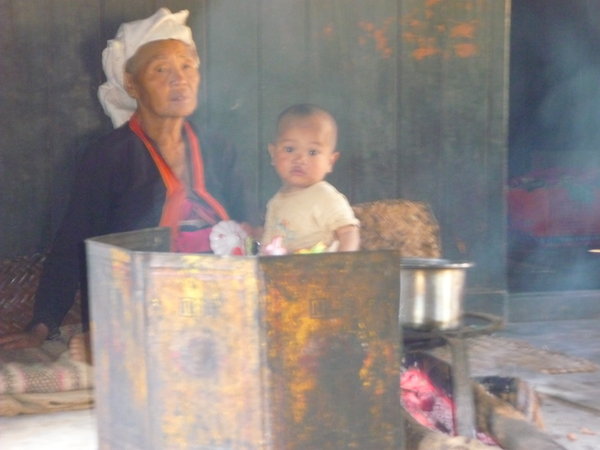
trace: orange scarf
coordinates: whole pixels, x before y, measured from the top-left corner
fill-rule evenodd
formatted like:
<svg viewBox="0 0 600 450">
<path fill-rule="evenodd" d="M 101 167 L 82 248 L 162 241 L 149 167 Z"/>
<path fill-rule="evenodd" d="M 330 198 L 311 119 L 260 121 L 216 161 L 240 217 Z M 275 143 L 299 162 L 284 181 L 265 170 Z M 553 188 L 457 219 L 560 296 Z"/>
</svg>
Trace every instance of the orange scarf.
<svg viewBox="0 0 600 450">
<path fill-rule="evenodd" d="M 142 129 L 139 120 L 134 114 L 129 122 L 129 127 L 144 143 L 158 169 L 166 188 L 166 197 L 159 225 L 170 227 L 174 234 L 178 231 L 179 223 L 183 219 L 182 214 L 183 206 L 187 199 L 185 185 L 175 175 L 150 139 Z M 205 185 L 203 161 L 199 141 L 190 124 L 186 121 L 183 125 L 191 147 L 191 155 L 193 171 L 193 189 L 214 211 L 222 220 L 230 220 L 224 207 L 213 197 L 208 192 Z"/>
</svg>

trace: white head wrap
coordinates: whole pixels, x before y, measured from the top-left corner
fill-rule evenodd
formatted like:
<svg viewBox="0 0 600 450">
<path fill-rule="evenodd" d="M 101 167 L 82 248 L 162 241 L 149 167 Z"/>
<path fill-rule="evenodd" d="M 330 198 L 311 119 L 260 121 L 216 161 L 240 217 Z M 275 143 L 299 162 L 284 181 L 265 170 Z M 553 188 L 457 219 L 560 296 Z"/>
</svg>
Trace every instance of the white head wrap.
<svg viewBox="0 0 600 450">
<path fill-rule="evenodd" d="M 124 87 L 124 79 L 125 65 L 128 59 L 132 57 L 141 46 L 149 42 L 167 39 L 177 39 L 195 48 L 191 30 L 185 23 L 189 14 L 189 10 L 182 10 L 173 14 L 168 8 L 160 8 L 156 13 L 148 18 L 122 24 L 119 28 L 115 38 L 108 41 L 107 47 L 103 50 L 102 57 L 103 66 L 107 81 L 99 87 L 98 94 L 99 99 L 106 114 L 109 115 L 115 128 L 128 121 L 136 109 L 137 105 L 136 101 L 128 95 Z"/>
</svg>

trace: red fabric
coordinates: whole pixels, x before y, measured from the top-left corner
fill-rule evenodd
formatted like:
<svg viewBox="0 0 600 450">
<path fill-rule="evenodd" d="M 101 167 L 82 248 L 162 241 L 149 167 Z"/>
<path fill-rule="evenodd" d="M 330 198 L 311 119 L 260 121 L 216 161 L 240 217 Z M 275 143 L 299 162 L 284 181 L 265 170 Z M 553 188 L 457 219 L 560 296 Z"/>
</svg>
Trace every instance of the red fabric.
<svg viewBox="0 0 600 450">
<path fill-rule="evenodd" d="M 578 172 L 554 169 L 539 170 L 511 180 L 507 197 L 509 224 L 511 230 L 521 232 L 536 237 L 571 236 L 587 236 L 600 234 L 600 173 L 593 171 Z"/>
<path fill-rule="evenodd" d="M 593 195 L 595 200 L 592 205 L 581 203 L 571 199 L 566 189 L 557 187 L 550 187 L 528 191 L 520 189 L 511 189 L 508 194 L 508 203 L 510 228 L 519 231 L 539 237 L 554 236 L 580 236 L 600 234 L 600 191 L 595 191 Z"/>
<path fill-rule="evenodd" d="M 207 253 L 211 252 L 210 242 L 209 238 L 212 227 L 194 231 L 180 231 L 173 237 L 174 241 L 172 247 L 173 251 L 187 253 Z"/>
</svg>

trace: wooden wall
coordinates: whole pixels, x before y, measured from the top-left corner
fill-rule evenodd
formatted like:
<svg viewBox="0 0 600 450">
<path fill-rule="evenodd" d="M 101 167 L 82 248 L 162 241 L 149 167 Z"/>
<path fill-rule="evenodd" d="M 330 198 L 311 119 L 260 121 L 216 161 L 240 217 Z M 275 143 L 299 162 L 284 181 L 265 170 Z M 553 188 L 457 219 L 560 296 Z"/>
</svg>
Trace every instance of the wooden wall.
<svg viewBox="0 0 600 450">
<path fill-rule="evenodd" d="M 279 186 L 265 150 L 278 112 L 293 102 L 315 102 L 331 110 L 339 120 L 341 158 L 330 180 L 354 202 L 397 197 L 429 202 L 440 223 L 445 257 L 473 260 L 477 266 L 469 273 L 471 289 L 493 295 L 504 292 L 505 236 L 504 182 L 505 178 L 509 0 L 197 0 L 193 1 L 111 0 L 1 0 L 0 5 L 0 136 L 0 257 L 24 255 L 46 248 L 62 216 L 73 166 L 83 144 L 111 128 L 95 96 L 103 77 L 99 55 L 121 22 L 148 16 L 160 5 L 176 10 L 187 8 L 203 62 L 201 100 L 196 119 L 222 129 L 239 148 L 247 170 L 247 183 L 260 208 Z"/>
</svg>

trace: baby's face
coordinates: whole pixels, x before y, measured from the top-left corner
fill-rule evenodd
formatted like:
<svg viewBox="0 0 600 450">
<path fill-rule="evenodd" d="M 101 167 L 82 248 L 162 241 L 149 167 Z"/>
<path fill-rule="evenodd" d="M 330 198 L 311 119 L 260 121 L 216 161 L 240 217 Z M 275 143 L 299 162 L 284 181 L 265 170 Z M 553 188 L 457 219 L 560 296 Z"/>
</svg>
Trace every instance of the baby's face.
<svg viewBox="0 0 600 450">
<path fill-rule="evenodd" d="M 318 113 L 305 117 L 291 116 L 284 118 L 280 124 L 276 141 L 268 146 L 274 167 L 282 182 L 284 191 L 288 192 L 305 188 L 325 179 L 326 175 L 331 172 L 339 154 L 335 151 L 336 141 L 336 127 L 326 115 Z"/>
</svg>

